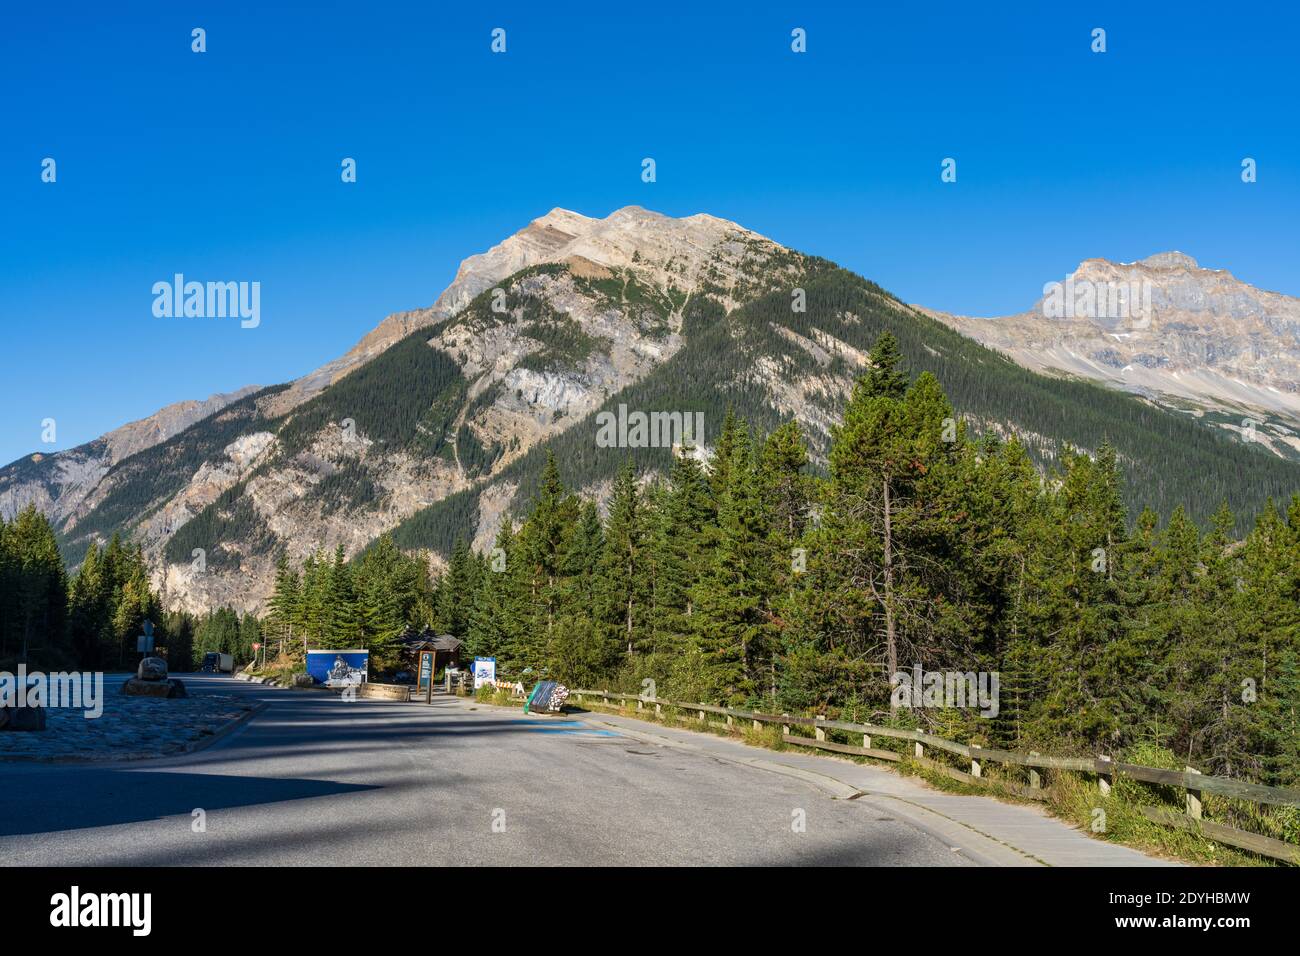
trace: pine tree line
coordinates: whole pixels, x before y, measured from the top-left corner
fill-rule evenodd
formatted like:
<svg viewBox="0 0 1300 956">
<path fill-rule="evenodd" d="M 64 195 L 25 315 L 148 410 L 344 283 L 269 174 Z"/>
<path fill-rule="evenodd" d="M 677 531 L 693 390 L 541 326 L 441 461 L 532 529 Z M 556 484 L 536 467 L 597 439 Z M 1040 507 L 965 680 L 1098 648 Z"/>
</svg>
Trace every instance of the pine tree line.
<svg viewBox="0 0 1300 956">
<path fill-rule="evenodd" d="M 140 545 L 128 545 L 116 534 L 105 544 L 90 543 L 76 574 L 68 578 L 53 528 L 46 518 L 29 505 L 10 522 L 0 521 L 0 670 L 13 671 L 19 662 L 26 662 L 29 670 L 132 670 L 138 662 L 137 641 L 148 619 L 153 626 L 156 653 L 166 658 L 170 671 L 192 671 L 208 651 L 230 652 L 239 663 L 253 659 L 252 645 L 260 640 L 260 623 L 254 614 L 239 615 L 227 607 L 197 618 L 189 613 L 165 611 L 157 594 L 151 589 L 146 562 Z"/>
<path fill-rule="evenodd" d="M 280 655 L 297 659 L 305 649 L 369 648 L 372 672 L 390 670 L 398 664 L 397 640 L 409 625 L 430 626 L 435 619 L 434 608 L 439 606 L 439 596 L 431 585 L 428 564 L 423 558 L 409 557 L 396 548 L 390 536 L 384 535 L 352 562 L 346 561 L 342 544 L 330 556 L 317 552 L 296 568 L 283 556 L 278 563 L 274 587 L 263 626 L 264 635 Z"/>
</svg>

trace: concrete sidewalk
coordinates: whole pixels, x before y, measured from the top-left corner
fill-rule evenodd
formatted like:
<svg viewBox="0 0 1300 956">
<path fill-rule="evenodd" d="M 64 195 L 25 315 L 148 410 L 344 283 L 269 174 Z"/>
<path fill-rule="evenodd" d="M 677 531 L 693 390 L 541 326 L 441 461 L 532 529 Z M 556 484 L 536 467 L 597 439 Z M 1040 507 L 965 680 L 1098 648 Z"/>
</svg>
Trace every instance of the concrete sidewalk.
<svg viewBox="0 0 1300 956">
<path fill-rule="evenodd" d="M 881 810 L 905 820 L 989 865 L 1032 866 L 1175 866 L 1180 864 L 1152 857 L 1131 848 L 1094 839 L 1034 806 L 1005 803 L 990 797 L 954 795 L 927 787 L 922 781 L 883 769 L 819 754 L 792 750 L 772 751 L 706 733 L 671 728 L 623 716 L 592 712 L 576 716 L 591 725 L 615 728 L 626 735 L 657 745 L 691 750 L 722 760 L 799 778 L 835 798 L 868 801 Z"/>
</svg>

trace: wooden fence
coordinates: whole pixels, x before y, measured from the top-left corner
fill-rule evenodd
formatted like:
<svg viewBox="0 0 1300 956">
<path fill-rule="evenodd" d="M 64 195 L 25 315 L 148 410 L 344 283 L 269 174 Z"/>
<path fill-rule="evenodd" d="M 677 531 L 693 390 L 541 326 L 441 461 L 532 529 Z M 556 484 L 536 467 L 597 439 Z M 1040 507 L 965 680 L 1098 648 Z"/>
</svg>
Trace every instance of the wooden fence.
<svg viewBox="0 0 1300 956">
<path fill-rule="evenodd" d="M 873 747 L 873 737 L 911 742 L 913 761 L 959 781 L 975 785 L 988 784 L 982 775 L 987 764 L 1003 764 L 1021 767 L 1027 770 L 1027 786 L 1004 780 L 1003 785 L 1029 799 L 1044 799 L 1041 770 L 1078 772 L 1096 776 L 1102 795 L 1108 794 L 1117 775 L 1185 791 L 1185 811 L 1180 814 L 1166 808 L 1140 807 L 1145 818 L 1162 825 L 1197 831 L 1215 841 L 1300 866 L 1300 846 L 1202 819 L 1202 798 L 1206 793 L 1258 804 L 1300 807 L 1300 791 L 1259 785 L 1228 778 L 1204 775 L 1191 767 L 1179 772 L 1097 758 L 1054 757 L 960 744 L 919 731 L 811 717 L 766 714 L 730 708 L 597 690 L 571 690 L 573 702 L 580 704 L 592 697 L 608 705 L 611 701 L 660 714 L 668 707 L 693 715 L 704 725 L 710 715 L 723 717 L 728 727 L 748 720 L 756 730 L 765 725 L 781 725 L 781 739 L 787 744 L 895 762 L 903 758 L 898 751 Z M 928 757 L 927 750 L 950 754 L 969 762 L 969 772 Z M 825 731 L 834 730 L 863 737 L 861 746 L 829 741 Z M 792 727 L 811 728 L 813 737 L 791 734 Z"/>
</svg>

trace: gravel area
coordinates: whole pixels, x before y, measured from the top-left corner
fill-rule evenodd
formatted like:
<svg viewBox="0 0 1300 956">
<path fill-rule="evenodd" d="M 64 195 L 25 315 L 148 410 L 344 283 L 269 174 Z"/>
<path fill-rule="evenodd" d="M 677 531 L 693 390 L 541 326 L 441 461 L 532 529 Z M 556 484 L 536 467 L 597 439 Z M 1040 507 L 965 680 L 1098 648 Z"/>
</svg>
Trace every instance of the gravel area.
<svg viewBox="0 0 1300 956">
<path fill-rule="evenodd" d="M 105 688 L 103 714 L 98 718 L 86 719 L 80 709 L 47 708 L 47 728 L 38 732 L 17 732 L 0 730 L 0 761 L 11 758 L 56 760 L 135 759 L 165 756 L 184 752 L 255 707 L 255 703 L 236 696 L 209 694 L 169 700 L 122 695 L 119 687 Z"/>
</svg>

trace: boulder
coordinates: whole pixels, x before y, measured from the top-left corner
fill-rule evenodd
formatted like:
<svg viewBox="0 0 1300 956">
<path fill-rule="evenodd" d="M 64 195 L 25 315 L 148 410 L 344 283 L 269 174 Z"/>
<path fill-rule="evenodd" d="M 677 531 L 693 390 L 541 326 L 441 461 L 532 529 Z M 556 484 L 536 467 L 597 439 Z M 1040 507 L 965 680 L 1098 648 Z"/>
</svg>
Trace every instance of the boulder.
<svg viewBox="0 0 1300 956">
<path fill-rule="evenodd" d="M 143 681 L 167 681 L 167 666 L 164 659 L 157 657 L 145 657 L 138 666 L 136 679 Z"/>
<path fill-rule="evenodd" d="M 150 680 L 143 680 L 139 678 L 133 678 L 128 680 L 123 684 L 122 693 L 129 696 L 141 696 L 165 699 L 184 698 L 188 696 L 187 692 L 182 681 L 178 679 Z"/>
</svg>

